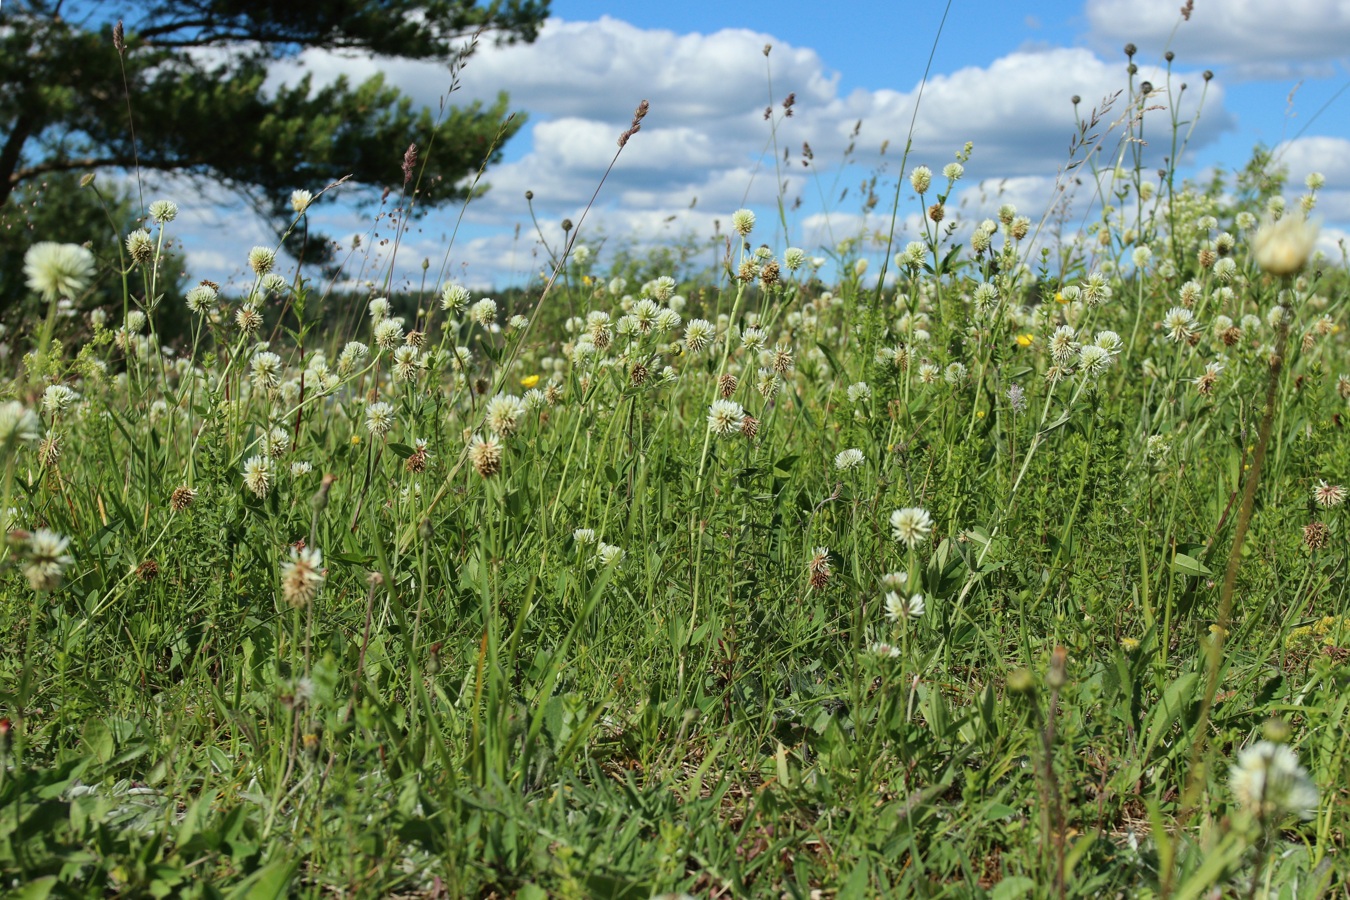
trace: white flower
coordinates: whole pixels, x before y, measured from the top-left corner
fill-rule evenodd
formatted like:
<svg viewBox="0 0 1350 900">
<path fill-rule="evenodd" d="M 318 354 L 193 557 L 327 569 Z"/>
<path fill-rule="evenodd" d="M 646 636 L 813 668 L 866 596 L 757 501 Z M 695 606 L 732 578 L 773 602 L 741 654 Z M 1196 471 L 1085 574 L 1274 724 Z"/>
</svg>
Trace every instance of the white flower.
<svg viewBox="0 0 1350 900">
<path fill-rule="evenodd" d="M 896 592 L 888 592 L 885 597 L 885 606 L 886 616 L 893 621 L 898 622 L 905 619 L 915 619 L 920 617 L 925 610 L 923 595 L 916 593 L 907 598 Z"/>
<path fill-rule="evenodd" d="M 1303 268 L 1316 243 L 1320 226 L 1317 221 L 1310 222 L 1300 216 L 1289 215 L 1274 221 L 1267 216 L 1252 238 L 1251 245 L 1257 264 L 1270 274 L 1285 275 L 1296 273 Z"/>
<path fill-rule="evenodd" d="M 249 264 L 256 274 L 260 276 L 270 271 L 275 262 L 275 251 L 265 246 L 254 246 L 247 255 Z"/>
<path fill-rule="evenodd" d="M 587 528 L 576 528 L 573 533 L 573 539 L 576 544 L 583 545 L 588 545 L 596 542 L 596 534 L 593 529 Z"/>
<path fill-rule="evenodd" d="M 67 409 L 71 403 L 78 399 L 79 395 L 66 385 L 56 384 L 46 387 L 43 396 L 43 410 L 49 414 L 59 413 Z"/>
<path fill-rule="evenodd" d="M 925 194 L 931 186 L 932 174 L 931 170 L 925 166 L 916 166 L 911 172 L 910 177 L 910 181 L 913 188 L 918 194 Z"/>
<path fill-rule="evenodd" d="M 278 355 L 270 352 L 261 352 L 254 355 L 251 361 L 252 379 L 255 385 L 262 389 L 274 387 L 279 383 L 282 361 Z"/>
<path fill-rule="evenodd" d="M 307 547 L 302 549 L 291 548 L 290 559 L 281 565 L 281 579 L 283 598 L 292 607 L 303 607 L 315 598 L 324 585 L 326 578 L 322 563 L 322 553 L 316 548 Z"/>
<path fill-rule="evenodd" d="M 1261 819 L 1274 819 L 1288 813 L 1295 813 L 1304 818 L 1311 818 L 1318 805 L 1318 791 L 1304 768 L 1299 765 L 1296 753 L 1286 745 L 1263 740 L 1240 751 L 1236 763 L 1230 770 L 1230 787 L 1239 803 Z"/>
<path fill-rule="evenodd" d="M 70 539 L 44 528 L 39 528 L 27 537 L 26 545 L 20 550 L 21 568 L 32 589 L 41 592 L 53 591 L 61 585 L 65 568 L 74 561 L 66 552 Z"/>
<path fill-rule="evenodd" d="M 834 464 L 836 469 L 844 471 L 851 470 L 864 464 L 865 457 L 862 451 L 858 449 L 851 448 L 839 452 L 834 459 Z"/>
<path fill-rule="evenodd" d="M 741 405 L 734 401 L 726 399 L 717 399 L 711 404 L 707 419 L 710 431 L 716 435 L 723 436 L 739 433 L 742 427 L 745 414 Z"/>
<path fill-rule="evenodd" d="M 391 350 L 400 345 L 404 342 L 403 324 L 401 318 L 383 318 L 374 326 L 373 335 L 375 342 L 379 347 L 385 350 Z"/>
<path fill-rule="evenodd" d="M 871 401 L 872 393 L 870 386 L 864 382 L 858 382 L 849 386 L 847 390 L 847 395 L 850 402 L 855 403 Z"/>
<path fill-rule="evenodd" d="M 737 233 L 743 236 L 748 234 L 753 230 L 756 220 L 755 214 L 750 210 L 742 208 L 735 211 L 732 215 L 732 224 Z"/>
<path fill-rule="evenodd" d="M 884 574 L 881 578 L 881 583 L 883 587 L 889 591 L 898 591 L 906 585 L 908 581 L 908 573 L 897 571 Z"/>
<path fill-rule="evenodd" d="M 498 309 L 495 300 L 488 298 L 482 298 L 469 308 L 469 317 L 477 324 L 485 327 L 490 325 L 495 321 Z"/>
<path fill-rule="evenodd" d="M 243 476 L 245 484 L 258 498 L 265 498 L 271 486 L 272 473 L 270 459 L 260 455 L 252 457 L 245 463 Z"/>
<path fill-rule="evenodd" d="M 598 565 L 603 567 L 612 565 L 617 566 L 621 564 L 626 554 L 622 548 L 602 541 L 598 543 L 595 560 Z"/>
<path fill-rule="evenodd" d="M 526 403 L 519 397 L 500 393 L 487 403 L 485 421 L 489 430 L 503 436 L 509 436 L 517 430 L 523 417 L 527 411 Z"/>
<path fill-rule="evenodd" d="M 36 443 L 41 435 L 41 423 L 36 414 L 18 401 L 8 401 L 0 404 L 0 447 L 7 447 L 14 443 Z"/>
<path fill-rule="evenodd" d="M 291 194 L 290 199 L 290 203 L 292 210 L 298 214 L 305 213 L 313 201 L 313 196 L 310 191 L 302 189 L 295 189 Z"/>
<path fill-rule="evenodd" d="M 894 510 L 889 519 L 895 541 L 904 542 L 911 550 L 924 542 L 932 530 L 933 524 L 930 514 L 925 509 L 912 507 Z"/>
<path fill-rule="evenodd" d="M 394 408 L 388 402 L 378 401 L 369 405 L 366 410 L 366 422 L 368 430 L 374 437 L 383 437 L 391 431 L 396 421 Z"/>
<path fill-rule="evenodd" d="M 700 353 L 711 344 L 715 333 L 713 323 L 700 318 L 689 320 L 686 326 L 685 331 L 684 343 L 687 350 L 692 353 Z"/>
<path fill-rule="evenodd" d="M 171 201 L 165 200 L 159 200 L 151 203 L 148 210 L 151 217 L 155 222 L 161 225 L 166 224 L 176 218 L 179 210 L 176 204 Z"/>
<path fill-rule="evenodd" d="M 1171 307 L 1164 317 L 1162 324 L 1169 340 L 1176 342 L 1185 341 L 1197 332 L 1197 327 L 1194 321 L 1194 316 L 1190 309 L 1183 307 Z"/>
</svg>

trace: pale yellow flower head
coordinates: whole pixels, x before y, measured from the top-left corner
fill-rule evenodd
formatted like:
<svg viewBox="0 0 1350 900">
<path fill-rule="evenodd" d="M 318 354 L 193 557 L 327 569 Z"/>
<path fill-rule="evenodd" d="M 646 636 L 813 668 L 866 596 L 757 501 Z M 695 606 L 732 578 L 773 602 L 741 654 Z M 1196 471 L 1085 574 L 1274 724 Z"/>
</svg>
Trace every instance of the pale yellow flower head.
<svg viewBox="0 0 1350 900">
<path fill-rule="evenodd" d="M 1296 215 L 1287 215 L 1277 220 L 1265 219 L 1252 238 L 1252 248 L 1257 264 L 1268 273 L 1279 275 L 1294 274 L 1302 269 L 1314 249 L 1320 228 L 1320 221 L 1308 220 Z"/>
</svg>

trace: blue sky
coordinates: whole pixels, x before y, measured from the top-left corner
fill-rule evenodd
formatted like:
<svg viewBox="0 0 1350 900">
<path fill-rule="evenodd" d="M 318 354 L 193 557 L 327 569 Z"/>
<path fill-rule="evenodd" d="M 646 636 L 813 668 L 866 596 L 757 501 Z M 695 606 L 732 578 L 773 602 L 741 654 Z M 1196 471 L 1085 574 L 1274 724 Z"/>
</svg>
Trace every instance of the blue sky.
<svg viewBox="0 0 1350 900">
<path fill-rule="evenodd" d="M 582 243 L 621 238 L 650 243 L 708 234 L 738 206 L 749 205 L 771 223 L 779 174 L 787 180 L 787 201 L 803 199 L 784 233 L 767 225 L 751 237 L 775 247 L 791 242 L 812 251 L 878 225 L 893 188 L 921 77 L 945 8 L 938 4 L 711 3 L 631 4 L 554 0 L 552 19 L 534 45 L 482 46 L 463 73 L 463 92 L 450 99 L 491 98 L 504 89 L 531 118 L 488 177 L 493 190 L 468 207 L 454 247 L 447 242 L 458 208 L 434 211 L 406 243 L 395 266 L 405 286 L 419 279 L 422 258 L 437 272 L 483 287 L 530 279 L 543 267 L 523 195 L 531 189 L 540 221 L 553 238 L 563 217 L 578 218 L 639 99 L 653 104 L 642 132 L 627 146 L 586 223 Z M 975 222 L 1003 200 L 1037 218 L 1049 202 L 1075 126 L 1070 95 L 1081 94 L 1083 113 L 1126 84 L 1124 43 L 1137 43 L 1140 77 L 1165 85 L 1163 50 L 1174 50 L 1172 97 L 1156 95 L 1143 121 L 1152 165 L 1166 152 L 1171 108 L 1195 125 L 1182 167 L 1188 174 L 1243 165 L 1257 142 L 1279 147 L 1291 173 L 1291 200 L 1308 171 L 1322 171 L 1328 180 L 1320 201 L 1329 246 L 1350 222 L 1350 0 L 1197 0 L 1191 21 L 1182 21 L 1179 0 L 1079 0 L 1075 2 L 953 3 L 934 55 L 932 71 L 919 107 L 910 164 L 927 164 L 937 172 L 968 139 L 975 149 L 955 197 Z M 277 66 L 276 79 L 358 77 L 380 72 L 420 102 L 435 105 L 448 78 L 437 65 L 309 53 Z M 218 279 L 239 271 L 251 240 L 265 241 L 265 231 L 236 226 L 222 242 L 216 212 L 183 220 L 192 265 Z M 314 211 L 315 226 L 346 237 L 372 231 L 370 216 L 341 201 Z M 797 99 L 794 118 L 779 121 L 777 157 L 763 115 L 771 71 L 775 104 L 791 90 Z M 864 216 L 856 186 L 875 174 L 882 207 Z M 800 162 L 802 141 L 809 141 L 816 157 L 809 171 Z M 902 227 L 913 227 L 917 205 L 906 203 Z M 846 166 L 845 150 L 857 121 L 863 123 Z M 1117 100 L 1103 121 L 1119 120 L 1124 103 Z M 1215 73 L 1200 104 L 1203 69 Z M 1111 136 L 1102 144 L 1104 158 L 1120 147 Z"/>
</svg>

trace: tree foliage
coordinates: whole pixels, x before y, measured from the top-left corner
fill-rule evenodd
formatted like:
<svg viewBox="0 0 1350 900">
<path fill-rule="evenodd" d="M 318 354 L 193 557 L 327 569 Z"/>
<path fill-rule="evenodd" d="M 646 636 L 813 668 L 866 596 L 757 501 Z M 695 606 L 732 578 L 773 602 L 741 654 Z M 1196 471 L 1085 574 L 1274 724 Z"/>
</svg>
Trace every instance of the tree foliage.
<svg viewBox="0 0 1350 900">
<path fill-rule="evenodd" d="M 523 125 L 523 116 L 508 117 L 505 94 L 494 103 L 439 110 L 420 108 L 377 75 L 357 85 L 343 78 L 322 86 L 307 78 L 278 88 L 267 83 L 270 64 L 311 48 L 423 60 L 463 61 L 481 34 L 500 41 L 533 40 L 548 11 L 548 0 L 498 0 L 482 6 L 474 0 L 154 0 L 137 4 L 51 0 L 9 0 L 0 12 L 0 209 L 21 186 L 55 174 L 105 168 L 171 171 L 206 177 L 246 194 L 259 210 L 283 213 L 292 189 L 318 190 L 347 175 L 356 183 L 399 189 L 403 185 L 402 156 L 411 143 L 425 148 L 435 132 L 434 146 L 420 158 L 419 203 L 429 205 L 464 197 L 463 177 L 499 157 L 502 143 Z"/>
</svg>

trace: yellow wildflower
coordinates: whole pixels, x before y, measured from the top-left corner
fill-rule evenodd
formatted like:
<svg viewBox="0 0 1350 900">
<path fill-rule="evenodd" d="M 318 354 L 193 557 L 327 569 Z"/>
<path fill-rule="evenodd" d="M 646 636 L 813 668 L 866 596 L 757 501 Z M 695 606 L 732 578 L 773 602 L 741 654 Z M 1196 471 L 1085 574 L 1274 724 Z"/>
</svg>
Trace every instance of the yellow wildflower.
<svg viewBox="0 0 1350 900">
<path fill-rule="evenodd" d="M 540 375 L 536 374 L 531 374 L 520 379 L 520 385 L 527 389 L 533 388 L 540 382 Z"/>
<path fill-rule="evenodd" d="M 1024 348 L 1032 346 L 1034 340 L 1034 335 L 1031 333 L 1025 333 L 1016 336 L 1017 345 Z"/>
<path fill-rule="evenodd" d="M 1065 297 L 1063 293 L 1058 290 L 1055 295 L 1055 302 L 1063 304 L 1063 303 L 1067 302 Z"/>
<path fill-rule="evenodd" d="M 1140 641 L 1138 639 L 1130 637 L 1124 637 L 1120 639 L 1120 644 L 1123 649 L 1128 652 L 1132 652 L 1138 649 L 1140 645 Z"/>
</svg>

